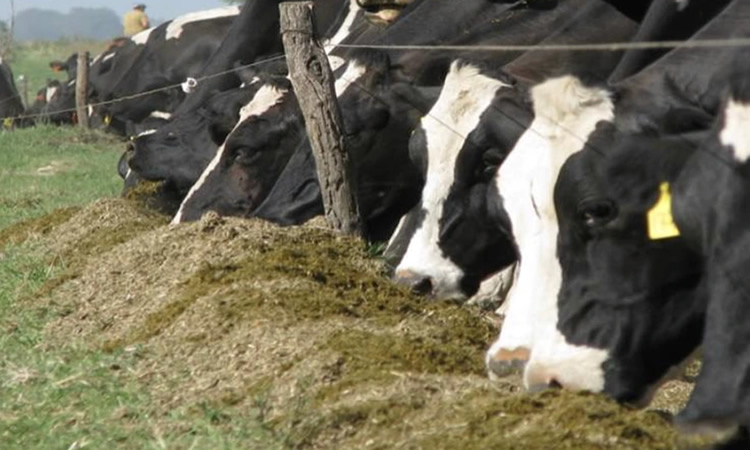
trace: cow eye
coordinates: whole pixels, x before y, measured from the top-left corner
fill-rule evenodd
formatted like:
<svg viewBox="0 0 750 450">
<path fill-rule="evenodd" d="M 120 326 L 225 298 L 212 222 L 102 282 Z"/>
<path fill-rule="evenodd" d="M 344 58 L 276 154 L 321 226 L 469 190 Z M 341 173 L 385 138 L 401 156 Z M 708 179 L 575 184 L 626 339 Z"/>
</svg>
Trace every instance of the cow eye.
<svg viewBox="0 0 750 450">
<path fill-rule="evenodd" d="M 596 199 L 581 202 L 578 207 L 578 215 L 585 225 L 589 227 L 597 227 L 604 226 L 615 218 L 617 214 L 617 209 L 615 204 L 611 200 L 605 199 Z"/>
<path fill-rule="evenodd" d="M 254 151 L 249 148 L 242 148 L 237 151 L 235 158 L 235 162 L 239 164 L 246 165 L 251 165 L 255 163 L 259 159 L 261 155 L 261 151 Z"/>
</svg>

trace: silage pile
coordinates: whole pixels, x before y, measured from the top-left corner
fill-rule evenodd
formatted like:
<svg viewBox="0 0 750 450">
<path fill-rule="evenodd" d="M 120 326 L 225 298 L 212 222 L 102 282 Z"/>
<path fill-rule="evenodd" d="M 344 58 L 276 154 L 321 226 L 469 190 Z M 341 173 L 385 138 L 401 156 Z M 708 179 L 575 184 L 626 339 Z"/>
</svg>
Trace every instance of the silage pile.
<svg viewBox="0 0 750 450">
<path fill-rule="evenodd" d="M 420 299 L 387 281 L 377 260 L 367 256 L 363 242 L 333 234 L 320 221 L 284 229 L 256 220 L 223 219 L 211 214 L 194 224 L 171 226 L 163 219 L 125 200 L 103 200 L 83 209 L 65 212 L 61 220 L 41 219 L 53 225 L 16 227 L 16 235 L 35 236 L 52 255 L 67 264 L 65 272 L 50 283 L 34 301 L 62 312 L 60 318 L 48 325 L 46 346 L 78 340 L 108 351 L 138 351 L 141 359 L 135 375 L 150 389 L 162 413 L 184 406 L 208 404 L 266 422 L 291 447 L 339 448 L 673 448 L 676 437 L 664 414 L 627 409 L 597 395 L 550 392 L 534 395 L 521 394 L 516 381 L 491 382 L 485 377 L 483 353 L 497 331 L 494 322 L 475 309 Z M 665 406 L 675 408 L 685 397 L 679 394 Z"/>
</svg>

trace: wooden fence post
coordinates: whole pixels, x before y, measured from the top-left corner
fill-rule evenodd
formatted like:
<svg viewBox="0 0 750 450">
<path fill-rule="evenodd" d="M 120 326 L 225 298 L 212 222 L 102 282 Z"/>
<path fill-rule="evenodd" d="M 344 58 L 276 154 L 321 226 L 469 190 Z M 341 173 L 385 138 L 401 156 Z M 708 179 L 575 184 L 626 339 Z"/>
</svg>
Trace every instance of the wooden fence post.
<svg viewBox="0 0 750 450">
<path fill-rule="evenodd" d="M 87 106 L 88 100 L 87 94 L 88 92 L 88 67 L 89 52 L 79 52 L 77 62 L 76 95 L 76 112 L 79 126 L 83 128 L 89 128 L 89 118 Z"/>
<path fill-rule="evenodd" d="M 335 95 L 334 80 L 325 51 L 314 35 L 313 16 L 312 12 L 313 2 L 309 1 L 280 3 L 280 27 L 292 84 L 304 117 L 307 133 L 314 154 L 326 218 L 331 227 L 346 234 L 362 235 L 363 227 L 359 214 L 355 191 L 354 176 L 346 146 L 343 119 Z"/>
</svg>

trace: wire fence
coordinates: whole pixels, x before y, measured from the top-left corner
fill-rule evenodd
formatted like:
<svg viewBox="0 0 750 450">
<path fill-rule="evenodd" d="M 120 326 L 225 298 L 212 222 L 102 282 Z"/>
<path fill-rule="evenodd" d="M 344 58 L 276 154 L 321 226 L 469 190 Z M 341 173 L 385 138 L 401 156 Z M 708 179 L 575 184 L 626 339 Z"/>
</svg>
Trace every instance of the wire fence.
<svg viewBox="0 0 750 450">
<path fill-rule="evenodd" d="M 183 83 L 175 83 L 169 85 L 130 95 L 123 96 L 113 99 L 86 104 L 85 108 L 94 108 L 132 100 L 179 88 L 181 87 Z M 213 74 L 200 77 L 194 79 L 198 83 L 225 75 L 268 63 L 280 60 L 285 58 L 285 54 L 278 54 L 262 60 Z M 78 109 L 73 107 L 58 110 L 46 111 L 41 113 L 29 114 L 24 114 L 0 118 L 0 122 L 5 123 L 10 123 L 21 120 L 43 118 L 58 114 L 74 113 Z M 9 101 L 9 98 L 4 101 Z"/>
<path fill-rule="evenodd" d="M 581 44 L 545 44 L 523 45 L 388 45 L 366 44 L 337 44 L 335 48 L 348 49 L 363 49 L 401 51 L 444 51 L 467 52 L 510 52 L 533 51 L 563 52 L 578 51 L 610 51 L 689 48 L 733 48 L 750 47 L 750 38 L 729 38 L 727 39 L 707 39 L 703 40 L 624 42 Z M 166 86 L 134 94 L 103 101 L 86 104 L 86 108 L 94 108 L 132 100 L 170 90 L 180 88 L 183 83 L 175 83 Z M 284 54 L 278 54 L 263 60 L 195 79 L 199 83 L 206 80 L 285 58 Z M 42 118 L 57 114 L 74 113 L 76 108 L 62 109 L 33 114 L 24 114 L 0 118 L 3 123 L 12 122 L 18 120 Z"/>
</svg>

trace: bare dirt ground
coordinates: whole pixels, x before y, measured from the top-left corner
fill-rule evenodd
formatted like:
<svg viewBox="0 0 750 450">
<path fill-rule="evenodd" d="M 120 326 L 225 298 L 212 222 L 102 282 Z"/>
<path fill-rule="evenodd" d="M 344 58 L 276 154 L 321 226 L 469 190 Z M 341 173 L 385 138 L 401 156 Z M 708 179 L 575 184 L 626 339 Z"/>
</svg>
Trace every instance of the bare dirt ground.
<svg viewBox="0 0 750 450">
<path fill-rule="evenodd" d="M 367 256 L 364 242 L 332 234 L 319 219 L 301 227 L 281 228 L 259 221 L 220 218 L 210 214 L 194 224 L 170 226 L 165 219 L 124 200 L 103 200 L 81 209 L 66 210 L 0 232 L 0 243 L 34 238 L 67 268 L 30 302 L 60 311 L 60 317 L 48 325 L 44 346 L 58 346 L 73 340 L 85 342 L 93 348 L 138 353 L 135 375 L 151 390 L 162 415 L 177 407 L 205 404 L 262 420 L 289 447 L 324 448 L 601 449 L 679 448 L 680 440 L 669 421 L 669 413 L 680 409 L 692 387 L 688 381 L 673 382 L 660 392 L 651 410 L 634 410 L 597 395 L 554 391 L 533 395 L 523 393 L 516 378 L 491 383 L 484 374 L 483 353 L 497 332 L 495 319 L 474 308 L 417 298 L 386 280 L 378 260 Z"/>
</svg>

